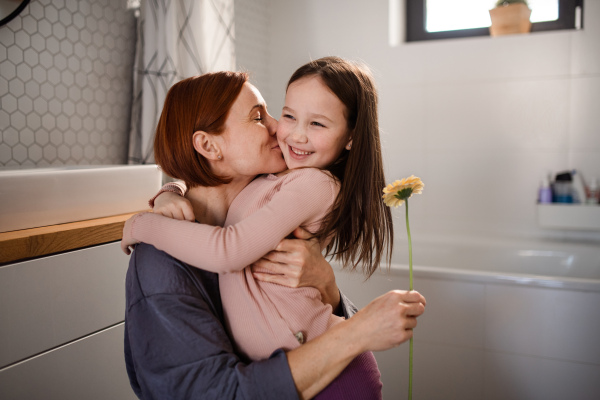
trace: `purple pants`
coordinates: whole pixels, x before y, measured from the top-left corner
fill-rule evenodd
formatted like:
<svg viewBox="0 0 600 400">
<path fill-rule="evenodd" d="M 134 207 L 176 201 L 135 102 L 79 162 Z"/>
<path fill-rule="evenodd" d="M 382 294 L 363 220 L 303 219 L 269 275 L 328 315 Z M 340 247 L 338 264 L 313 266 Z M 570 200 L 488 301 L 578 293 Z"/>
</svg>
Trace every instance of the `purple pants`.
<svg viewBox="0 0 600 400">
<path fill-rule="evenodd" d="M 380 380 L 380 373 L 375 358 L 371 352 L 366 352 L 358 356 L 343 370 L 341 374 L 313 399 L 326 400 L 382 400 L 382 384 Z"/>
</svg>

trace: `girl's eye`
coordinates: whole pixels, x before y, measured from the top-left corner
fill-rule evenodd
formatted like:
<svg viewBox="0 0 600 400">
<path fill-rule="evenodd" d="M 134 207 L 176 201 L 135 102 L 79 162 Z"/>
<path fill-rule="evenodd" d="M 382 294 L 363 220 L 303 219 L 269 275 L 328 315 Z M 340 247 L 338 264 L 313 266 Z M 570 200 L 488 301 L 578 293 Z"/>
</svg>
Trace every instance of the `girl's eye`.
<svg viewBox="0 0 600 400">
<path fill-rule="evenodd" d="M 320 127 L 324 127 L 326 126 L 318 122 L 314 121 L 310 124 L 312 125 Z"/>
<path fill-rule="evenodd" d="M 294 120 L 294 117 L 289 114 L 283 114 L 282 117 L 288 119 L 290 119 Z"/>
</svg>

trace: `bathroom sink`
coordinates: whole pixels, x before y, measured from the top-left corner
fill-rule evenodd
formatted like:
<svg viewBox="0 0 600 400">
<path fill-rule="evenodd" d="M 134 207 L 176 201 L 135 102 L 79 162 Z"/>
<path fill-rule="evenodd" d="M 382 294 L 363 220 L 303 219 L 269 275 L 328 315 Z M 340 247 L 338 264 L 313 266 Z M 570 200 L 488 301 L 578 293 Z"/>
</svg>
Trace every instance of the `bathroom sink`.
<svg viewBox="0 0 600 400">
<path fill-rule="evenodd" d="M 161 173 L 156 165 L 113 165 L 109 166 L 71 166 L 48 168 L 13 170 L 0 170 L 0 232 L 4 232 L 111 216 L 148 209 L 148 200 L 159 190 L 161 183 Z"/>
</svg>

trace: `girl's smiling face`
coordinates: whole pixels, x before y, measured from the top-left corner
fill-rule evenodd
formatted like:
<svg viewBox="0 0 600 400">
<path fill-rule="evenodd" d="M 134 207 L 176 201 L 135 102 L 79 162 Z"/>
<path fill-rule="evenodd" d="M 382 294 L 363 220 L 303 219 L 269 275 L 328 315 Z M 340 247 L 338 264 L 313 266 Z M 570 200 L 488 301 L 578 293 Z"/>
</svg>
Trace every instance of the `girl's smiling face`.
<svg viewBox="0 0 600 400">
<path fill-rule="evenodd" d="M 290 84 L 287 90 L 285 101 L 277 132 L 277 138 L 288 168 L 310 167 L 325 168 L 332 164 L 340 155 L 344 148 L 350 149 L 351 140 L 347 125 L 346 108 L 336 95 L 327 87 L 320 77 L 314 75 L 302 78 Z"/>
</svg>

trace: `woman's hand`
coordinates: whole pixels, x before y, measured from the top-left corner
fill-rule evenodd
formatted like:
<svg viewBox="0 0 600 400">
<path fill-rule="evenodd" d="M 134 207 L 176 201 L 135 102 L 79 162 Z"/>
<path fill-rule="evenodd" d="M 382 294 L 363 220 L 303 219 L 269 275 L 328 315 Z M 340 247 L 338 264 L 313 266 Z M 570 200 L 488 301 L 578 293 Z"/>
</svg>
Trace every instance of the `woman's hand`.
<svg viewBox="0 0 600 400">
<path fill-rule="evenodd" d="M 356 334 L 356 338 L 361 344 L 363 351 L 381 351 L 395 347 L 413 337 L 413 330 L 417 325 L 417 317 L 424 313 L 426 302 L 425 298 L 419 293 L 415 291 L 409 291 L 393 290 L 377 298 L 355 314 L 348 322 L 354 325 L 352 332 Z"/>
<path fill-rule="evenodd" d="M 275 250 L 270 252 L 252 265 L 253 276 L 260 281 L 274 283 L 289 287 L 316 287 L 322 295 L 322 301 L 327 304 L 331 304 L 335 311 L 340 301 L 340 296 L 332 267 L 322 255 L 319 243 L 316 239 L 312 238 L 310 232 L 298 227 L 293 233 L 297 239 L 285 239 L 281 241 Z"/>
<path fill-rule="evenodd" d="M 132 236 L 132 226 L 135 218 L 142 213 L 135 215 L 131 217 L 126 221 L 124 225 L 122 238 L 121 243 L 121 249 L 125 254 L 130 255 L 133 250 L 135 246 L 140 241 L 135 240 Z"/>
<path fill-rule="evenodd" d="M 154 199 L 154 205 L 153 212 L 170 218 L 181 220 L 187 220 L 193 222 L 195 221 L 194 212 L 190 201 L 184 197 L 172 192 L 163 192 Z"/>
<path fill-rule="evenodd" d="M 286 353 L 291 372 L 298 391 L 301 398 L 312 398 L 336 377 L 356 356 L 367 351 L 376 351 L 385 350 L 395 347 L 408 340 L 412 337 L 412 330 L 416 325 L 416 317 L 423 313 L 426 299 L 417 292 L 391 291 L 375 299 L 352 317 L 334 325 L 321 335 L 297 348 Z"/>
</svg>

